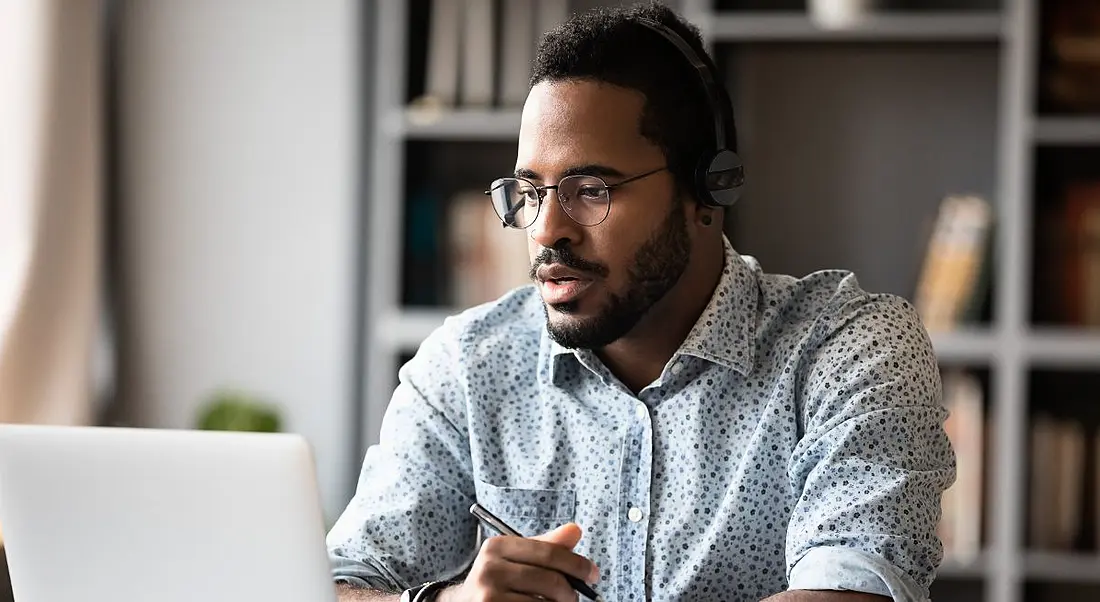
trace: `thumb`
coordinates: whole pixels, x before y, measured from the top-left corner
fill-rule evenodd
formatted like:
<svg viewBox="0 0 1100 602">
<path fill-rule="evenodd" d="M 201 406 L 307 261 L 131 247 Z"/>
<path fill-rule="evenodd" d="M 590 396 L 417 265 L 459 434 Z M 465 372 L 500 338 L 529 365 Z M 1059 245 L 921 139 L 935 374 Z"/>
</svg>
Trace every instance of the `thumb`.
<svg viewBox="0 0 1100 602">
<path fill-rule="evenodd" d="M 581 539 L 583 532 L 580 526 L 574 523 L 566 523 L 551 531 L 537 536 L 532 537 L 532 539 L 550 543 L 572 549 Z"/>
</svg>

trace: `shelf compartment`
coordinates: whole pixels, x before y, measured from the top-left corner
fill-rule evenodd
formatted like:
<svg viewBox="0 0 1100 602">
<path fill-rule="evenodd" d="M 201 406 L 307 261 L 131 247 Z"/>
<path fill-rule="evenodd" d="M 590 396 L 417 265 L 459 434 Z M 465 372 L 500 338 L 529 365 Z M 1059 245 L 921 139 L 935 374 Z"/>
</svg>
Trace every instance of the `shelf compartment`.
<svg viewBox="0 0 1100 602">
<path fill-rule="evenodd" d="M 494 179 L 512 174 L 515 166 L 515 144 L 483 141 L 460 141 L 438 142 L 410 141 L 406 143 L 403 220 L 403 255 L 401 271 L 401 305 L 416 307 L 466 307 L 492 300 L 514 287 L 527 283 L 530 266 L 526 238 L 521 231 L 503 228 L 484 192 Z"/>
<path fill-rule="evenodd" d="M 1033 199 L 1031 278 L 1031 323 L 1039 327 L 1100 328 L 1100 146 L 1042 146 L 1034 149 L 1035 163 L 1032 191 Z"/>
<path fill-rule="evenodd" d="M 726 215 L 731 242 L 743 254 L 756 257 L 765 271 L 799 277 L 821 269 L 841 268 L 855 272 L 863 289 L 913 298 L 941 202 L 948 195 L 971 194 L 996 200 L 997 120 L 991 108 L 997 101 L 999 52 L 994 47 L 945 45 L 932 50 L 895 45 L 870 51 L 854 45 L 781 44 L 732 46 L 719 53 L 738 117 L 740 151 L 744 158 L 747 182 L 743 197 Z M 943 90 L 952 90 L 952 104 L 942 105 Z M 990 286 L 995 300 L 999 278 L 993 273 Z M 919 78 L 897 78 L 898 72 L 926 74 Z M 976 325 L 988 322 L 983 316 L 974 321 Z M 983 313 L 996 312 L 991 303 Z"/>
<path fill-rule="evenodd" d="M 1025 443 L 1021 448 L 1021 456 L 1026 462 L 1026 501 L 1024 540 L 1037 575 L 1044 578 L 1064 576 L 1083 571 L 1078 563 L 1067 562 L 1075 559 L 1095 557 L 1100 568 L 1097 541 L 1100 534 L 1097 453 L 1100 449 L 1100 407 L 1096 394 L 1100 389 L 1100 371 L 1060 368 L 1033 369 L 1028 372 L 1027 387 L 1028 402 Z"/>
</svg>

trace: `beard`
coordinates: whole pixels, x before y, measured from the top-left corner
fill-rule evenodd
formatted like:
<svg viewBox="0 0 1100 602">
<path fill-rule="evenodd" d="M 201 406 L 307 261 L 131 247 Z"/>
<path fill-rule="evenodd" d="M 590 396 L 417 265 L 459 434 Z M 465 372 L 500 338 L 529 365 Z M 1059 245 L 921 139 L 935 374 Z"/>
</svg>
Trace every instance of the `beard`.
<svg viewBox="0 0 1100 602">
<path fill-rule="evenodd" d="M 588 318 L 571 317 L 557 324 L 550 320 L 548 307 L 543 304 L 548 333 L 552 340 L 564 347 L 574 349 L 597 349 L 607 346 L 629 333 L 649 310 L 671 290 L 685 271 L 690 258 L 691 245 L 682 206 L 674 201 L 672 210 L 666 217 L 657 232 L 636 251 L 627 272 L 626 290 L 621 293 L 611 293 L 608 300 L 595 316 Z M 567 246 L 543 250 L 536 259 L 532 272 L 541 264 L 554 262 L 579 270 L 606 276 L 608 271 L 606 267 L 586 261 L 572 254 Z M 577 301 L 552 305 L 556 311 L 567 315 L 577 313 Z"/>
</svg>

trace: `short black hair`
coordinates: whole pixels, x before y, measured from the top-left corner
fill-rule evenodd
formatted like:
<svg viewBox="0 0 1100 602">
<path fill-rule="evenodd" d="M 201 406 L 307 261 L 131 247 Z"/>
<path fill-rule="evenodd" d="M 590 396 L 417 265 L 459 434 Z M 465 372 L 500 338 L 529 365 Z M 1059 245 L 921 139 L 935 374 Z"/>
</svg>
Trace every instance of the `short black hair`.
<svg viewBox="0 0 1100 602">
<path fill-rule="evenodd" d="M 687 43 L 709 69 L 718 89 L 720 107 L 724 115 L 726 147 L 736 152 L 736 131 L 729 95 L 711 57 L 705 50 L 698 29 L 658 1 L 628 7 L 600 8 L 577 14 L 545 34 L 539 43 L 530 82 L 532 87 L 543 81 L 589 79 L 637 90 L 646 98 L 640 125 L 640 133 L 661 148 L 680 191 L 695 193 L 695 172 L 701 157 L 716 150 L 714 117 L 704 84 L 698 72 L 678 48 L 660 34 L 641 24 L 638 19 L 653 20 L 671 29 Z"/>
</svg>

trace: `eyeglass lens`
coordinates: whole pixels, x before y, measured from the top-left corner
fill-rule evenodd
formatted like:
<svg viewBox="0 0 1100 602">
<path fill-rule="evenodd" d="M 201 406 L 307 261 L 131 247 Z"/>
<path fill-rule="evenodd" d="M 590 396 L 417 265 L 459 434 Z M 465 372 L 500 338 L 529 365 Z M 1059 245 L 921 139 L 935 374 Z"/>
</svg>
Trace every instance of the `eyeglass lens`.
<svg viewBox="0 0 1100 602">
<path fill-rule="evenodd" d="M 609 211 L 609 193 L 606 183 L 598 177 L 578 175 L 565 177 L 559 182 L 556 192 L 560 204 L 567 214 L 580 225 L 589 226 L 599 225 L 607 216 Z M 492 183 L 490 195 L 494 209 L 506 226 L 523 229 L 531 225 L 538 216 L 540 208 L 540 194 L 545 195 L 549 190 L 538 190 L 534 184 L 522 178 L 503 178 Z"/>
</svg>

